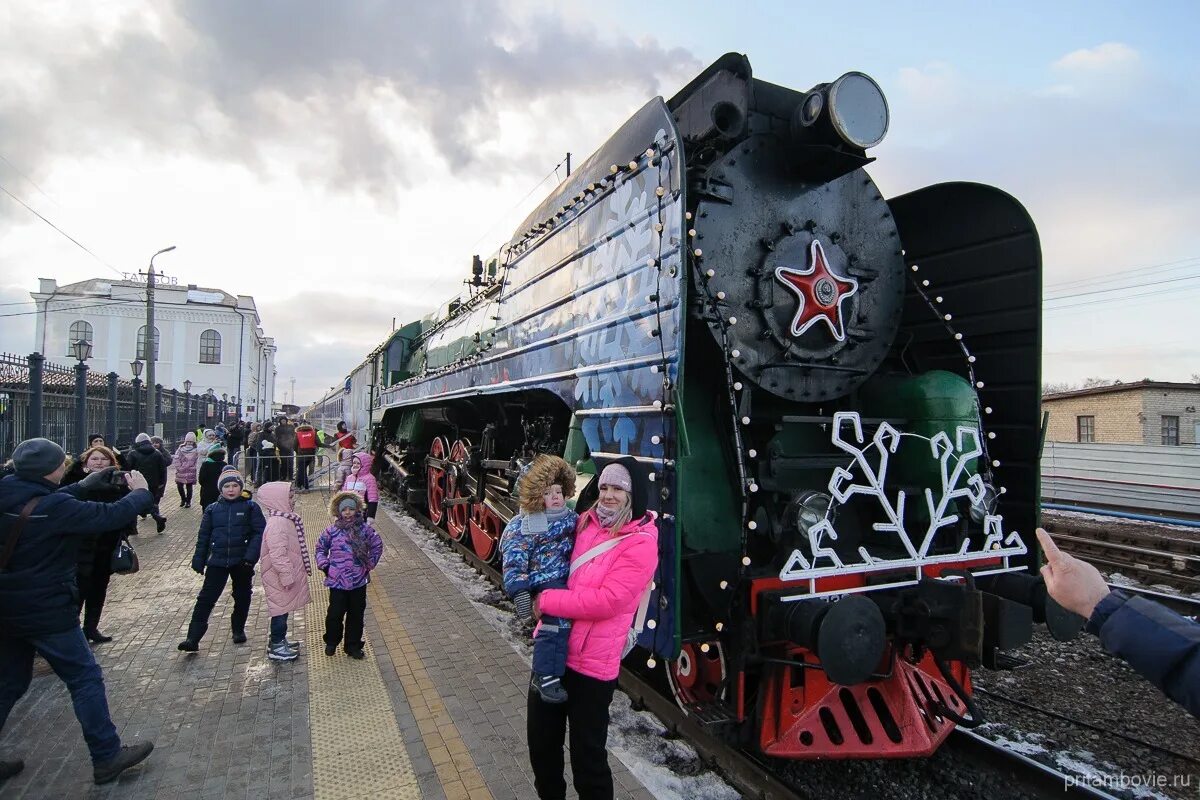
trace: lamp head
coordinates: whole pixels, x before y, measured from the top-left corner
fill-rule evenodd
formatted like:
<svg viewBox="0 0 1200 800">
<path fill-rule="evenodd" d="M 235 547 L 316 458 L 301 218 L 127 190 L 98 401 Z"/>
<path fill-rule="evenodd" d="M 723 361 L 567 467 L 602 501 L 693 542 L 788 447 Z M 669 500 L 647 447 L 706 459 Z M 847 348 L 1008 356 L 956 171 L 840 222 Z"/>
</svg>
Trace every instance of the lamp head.
<svg viewBox="0 0 1200 800">
<path fill-rule="evenodd" d="M 73 353 L 77 360 L 82 363 L 89 359 L 93 349 L 92 344 L 88 339 L 80 339 L 73 343 L 72 348 Z"/>
<path fill-rule="evenodd" d="M 131 367 L 133 375 L 136 378 L 140 377 L 144 364 L 140 359 L 131 362 Z"/>
</svg>

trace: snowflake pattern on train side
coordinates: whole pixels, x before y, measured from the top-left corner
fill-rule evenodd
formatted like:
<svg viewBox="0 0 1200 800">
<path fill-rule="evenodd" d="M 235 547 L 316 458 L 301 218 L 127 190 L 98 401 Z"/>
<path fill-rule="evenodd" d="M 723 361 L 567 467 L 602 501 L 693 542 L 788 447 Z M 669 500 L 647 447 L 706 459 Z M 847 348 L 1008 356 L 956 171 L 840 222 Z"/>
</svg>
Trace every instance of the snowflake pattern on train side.
<svg viewBox="0 0 1200 800">
<path fill-rule="evenodd" d="M 778 575 L 785 582 L 810 581 L 810 591 L 805 597 L 844 593 L 854 590 L 816 591 L 815 579 L 834 575 L 868 572 L 913 570 L 911 574 L 886 585 L 891 586 L 911 585 L 922 579 L 924 566 L 982 559 L 999 559 L 1000 566 L 989 566 L 975 574 L 1025 569 L 1023 565 L 1011 565 L 1010 558 L 1026 555 L 1029 551 L 1017 532 L 1004 533 L 1002 516 L 991 513 L 984 515 L 981 536 L 967 536 L 954 553 L 929 554 L 940 530 L 960 522 L 954 502 L 963 497 L 975 505 L 983 501 L 987 488 L 980 474 L 969 474 L 969 463 L 983 454 L 978 428 L 957 426 L 954 439 L 942 431 L 932 438 L 900 431 L 887 422 L 881 423 L 869 443 L 864 440 L 861 416 L 855 412 L 839 412 L 834 415 L 831 443 L 850 457 L 850 465 L 833 470 L 828 486 L 832 501 L 824 518 L 807 530 L 810 556 L 798 549 L 793 552 Z M 930 518 L 924 531 L 909 531 L 905 524 L 905 506 L 909 499 L 903 488 L 890 497 L 886 490 L 889 464 L 906 436 L 926 441 L 939 468 L 940 487 L 926 487 L 923 496 Z M 871 553 L 865 545 L 857 548 L 858 560 L 844 558 L 831 544 L 840 538 L 832 517 L 835 507 L 849 503 L 856 496 L 872 497 L 878 504 L 886 521 L 873 523 L 873 531 L 893 534 L 906 553 L 899 558 L 883 558 Z"/>
</svg>

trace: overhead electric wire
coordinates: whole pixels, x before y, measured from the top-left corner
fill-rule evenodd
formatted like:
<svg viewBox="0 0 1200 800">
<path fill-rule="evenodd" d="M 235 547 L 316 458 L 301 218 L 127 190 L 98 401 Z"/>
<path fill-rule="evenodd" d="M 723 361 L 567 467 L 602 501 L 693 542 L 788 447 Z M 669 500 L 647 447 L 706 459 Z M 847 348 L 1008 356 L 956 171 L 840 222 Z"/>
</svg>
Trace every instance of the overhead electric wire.
<svg viewBox="0 0 1200 800">
<path fill-rule="evenodd" d="M 2 154 L 0 154 L 0 160 L 6 164 L 15 172 L 23 178 L 30 184 L 43 196 L 57 207 L 61 208 L 57 202 L 38 185 L 35 181 L 19 168 L 11 161 Z"/>
<path fill-rule="evenodd" d="M 118 275 L 123 275 L 122 273 L 91 250 L 56 225 L 2 185 L 0 185 L 0 191 L 2 191 L 27 210 L 95 259 Z"/>
<path fill-rule="evenodd" d="M 1110 283 L 1127 279 L 1133 274 L 1144 276 L 1151 274 L 1170 272 L 1194 266 L 1200 262 L 1200 256 L 1193 256 L 1184 259 L 1139 267 L 1127 267 L 1114 271 L 1098 275 L 1046 284 L 1043 288 L 1048 291 L 1052 291 L 1069 287 L 1080 288 L 1085 285 Z"/>
<path fill-rule="evenodd" d="M 138 300 L 118 300 L 100 303 L 45 309 L 45 311 L 61 312 L 76 311 L 91 308 L 97 308 L 125 304 L 144 305 L 144 301 Z M 44 313 L 44 310 L 38 310 L 8 313 L 4 314 L 0 314 L 0 318 L 4 318 L 38 314 Z"/>
<path fill-rule="evenodd" d="M 1082 302 L 1061 306 L 1056 306 L 1042 309 L 1046 312 L 1053 312 L 1062 311 L 1095 305 L 1099 305 L 1117 302 L 1126 303 L 1173 293 L 1177 296 L 1189 295 L 1196 291 L 1200 290 L 1200 286 L 1180 290 L 1172 288 L 1164 289 L 1159 289 L 1144 293 L 1082 301 Z"/>
<path fill-rule="evenodd" d="M 516 202 L 508 209 L 479 236 L 470 246 L 472 249 L 489 234 L 510 214 L 523 203 L 551 177 L 557 175 L 557 169 L 566 162 L 565 158 L 557 163 L 552 170 L 548 173 L 529 190 L 526 195 Z"/>
<path fill-rule="evenodd" d="M 1163 284 L 1200 279 L 1200 271 L 1195 274 L 1182 276 L 1155 281 L 1138 283 L 1104 289 L 1098 289 L 1043 298 L 1043 302 L 1047 303 L 1067 299 L 1123 291 L 1129 289 L 1140 289 Z"/>
</svg>

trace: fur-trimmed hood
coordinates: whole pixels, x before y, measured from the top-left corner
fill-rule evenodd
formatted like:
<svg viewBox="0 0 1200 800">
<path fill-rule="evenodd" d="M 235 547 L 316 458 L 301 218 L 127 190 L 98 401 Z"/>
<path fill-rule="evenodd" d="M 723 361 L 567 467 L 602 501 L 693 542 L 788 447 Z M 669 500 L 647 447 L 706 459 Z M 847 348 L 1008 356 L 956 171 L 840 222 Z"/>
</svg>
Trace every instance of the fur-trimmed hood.
<svg viewBox="0 0 1200 800">
<path fill-rule="evenodd" d="M 575 494 L 576 471 L 564 460 L 557 456 L 543 454 L 535 457 L 519 480 L 518 494 L 521 511 L 528 513 L 537 513 L 545 510 L 543 496 L 553 484 L 561 485 L 565 499 L 570 499 Z"/>
<path fill-rule="evenodd" d="M 331 500 L 329 508 L 331 516 L 336 519 L 339 515 L 338 510 L 338 506 L 343 499 L 349 498 L 353 498 L 356 502 L 357 509 L 360 514 L 365 513 L 366 507 L 364 498 L 356 492 L 350 491 L 340 491 L 335 494 Z"/>
</svg>

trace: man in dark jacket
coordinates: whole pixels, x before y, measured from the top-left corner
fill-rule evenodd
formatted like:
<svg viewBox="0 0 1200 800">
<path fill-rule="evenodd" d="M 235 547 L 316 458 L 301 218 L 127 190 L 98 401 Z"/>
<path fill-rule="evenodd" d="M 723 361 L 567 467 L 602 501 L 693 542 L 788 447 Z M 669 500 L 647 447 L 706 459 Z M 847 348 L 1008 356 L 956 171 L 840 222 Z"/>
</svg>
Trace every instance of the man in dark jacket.
<svg viewBox="0 0 1200 800">
<path fill-rule="evenodd" d="M 14 472 L 0 480 L 0 730 L 15 704 L 30 686 L 34 652 L 41 654 L 67 686 L 94 764 L 95 783 L 107 783 L 151 753 L 152 742 L 122 746 L 109 712 L 101 670 L 86 642 L 78 620 L 77 549 L 81 539 L 132 523 L 153 501 L 145 480 L 137 471 L 126 476 L 130 494 L 114 503 L 84 502 L 77 497 L 113 480 L 114 469 L 97 471 L 78 483 L 58 489 L 68 467 L 61 447 L 40 437 L 22 442 L 13 453 Z M 21 771 L 23 761 L 0 761 L 0 781 Z M 22 512 L 28 517 L 19 531 Z"/>
<path fill-rule="evenodd" d="M 257 503 L 242 497 L 243 481 L 236 469 L 228 467 L 218 481 L 220 499 L 204 509 L 191 569 L 205 577 L 194 607 L 186 639 L 178 644 L 178 649 L 185 652 L 196 652 L 200 641 L 208 629 L 209 617 L 227 582 L 231 579 L 234 606 L 231 617 L 231 631 L 234 644 L 246 643 L 245 625 L 249 612 L 254 565 L 259 557 L 262 538 L 266 525 L 265 518 Z"/>
<path fill-rule="evenodd" d="M 162 496 L 167 476 L 167 464 L 161 452 L 155 448 L 150 436 L 145 433 L 139 433 L 132 448 L 123 455 L 127 469 L 139 471 L 145 478 L 155 500 L 149 511 L 156 523 L 158 533 L 165 531 L 166 519 L 161 513 L 158 507 L 158 499 Z"/>
<path fill-rule="evenodd" d="M 1048 593 L 1061 605 L 1085 618 L 1088 631 L 1098 636 L 1104 649 L 1122 659 L 1169 697 L 1200 719 L 1200 625 L 1146 598 L 1129 596 L 1111 589 L 1094 566 L 1059 550 L 1045 530 L 1038 528 L 1037 535 L 1047 561 L 1042 571 Z"/>
</svg>

